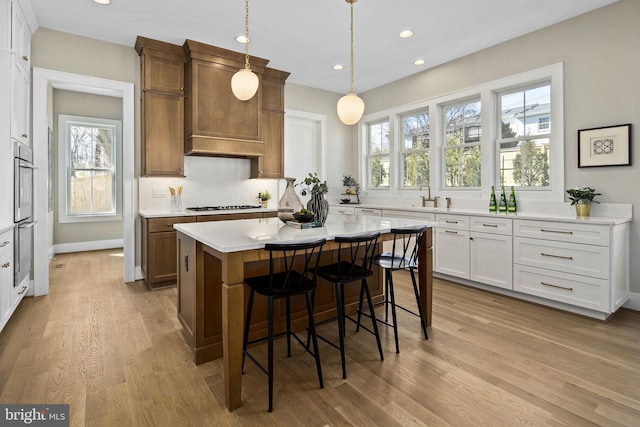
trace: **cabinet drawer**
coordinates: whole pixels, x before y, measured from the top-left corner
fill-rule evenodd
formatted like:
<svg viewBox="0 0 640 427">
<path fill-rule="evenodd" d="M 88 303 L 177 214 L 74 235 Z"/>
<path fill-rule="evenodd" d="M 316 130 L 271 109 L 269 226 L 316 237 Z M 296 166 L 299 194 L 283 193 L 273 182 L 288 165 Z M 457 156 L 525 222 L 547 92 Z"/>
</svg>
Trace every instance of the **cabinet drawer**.
<svg viewBox="0 0 640 427">
<path fill-rule="evenodd" d="M 330 213 L 335 213 L 345 215 L 351 215 L 355 214 L 355 208 L 353 207 L 331 206 L 330 209 Z"/>
<path fill-rule="evenodd" d="M 431 213 L 423 212 L 410 211 L 392 210 L 382 210 L 382 216 L 385 217 L 398 218 L 411 219 L 415 219 L 427 221 L 435 221 L 435 214 Z"/>
<path fill-rule="evenodd" d="M 608 282 L 605 280 L 546 270 L 528 266 L 514 265 L 514 290 L 524 293 L 603 312 L 609 312 Z"/>
<path fill-rule="evenodd" d="M 513 221 L 507 218 L 479 217 L 470 217 L 470 231 L 477 232 L 507 235 L 512 235 Z"/>
<path fill-rule="evenodd" d="M 461 230 L 469 230 L 469 217 L 462 215 L 455 215 L 437 214 L 435 218 L 438 224 L 437 227 L 442 228 Z"/>
<path fill-rule="evenodd" d="M 174 231 L 173 224 L 182 223 L 188 223 L 197 221 L 195 216 L 188 216 L 186 217 L 172 217 L 152 218 L 148 219 L 148 232 L 152 233 L 155 232 L 161 232 Z"/>
<path fill-rule="evenodd" d="M 607 247 L 587 245 L 514 237 L 514 263 L 559 271 L 604 279 L 609 279 L 609 251 Z"/>
<path fill-rule="evenodd" d="M 517 236 L 574 243 L 583 243 L 604 246 L 609 246 L 609 227 L 606 226 L 542 221 L 514 220 L 514 235 Z"/>
</svg>

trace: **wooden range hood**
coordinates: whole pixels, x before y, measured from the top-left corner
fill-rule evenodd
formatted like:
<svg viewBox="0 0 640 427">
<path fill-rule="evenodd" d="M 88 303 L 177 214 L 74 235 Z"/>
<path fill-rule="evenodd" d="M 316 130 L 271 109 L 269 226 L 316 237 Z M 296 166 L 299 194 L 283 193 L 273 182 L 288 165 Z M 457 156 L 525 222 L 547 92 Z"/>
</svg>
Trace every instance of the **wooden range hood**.
<svg viewBox="0 0 640 427">
<path fill-rule="evenodd" d="M 185 79 L 185 135 L 184 154 L 189 155 L 246 158 L 256 159 L 269 154 L 268 145 L 275 143 L 282 145 L 283 135 L 282 129 L 275 133 L 271 131 L 273 119 L 268 119 L 269 114 L 277 114 L 281 116 L 283 129 L 284 109 L 284 82 L 290 73 L 266 68 L 268 60 L 251 56 L 251 68 L 260 80 L 259 88 L 255 96 L 247 101 L 239 101 L 233 94 L 231 88 L 231 79 L 234 73 L 245 66 L 245 54 L 186 39 L 183 47 L 186 58 Z"/>
</svg>

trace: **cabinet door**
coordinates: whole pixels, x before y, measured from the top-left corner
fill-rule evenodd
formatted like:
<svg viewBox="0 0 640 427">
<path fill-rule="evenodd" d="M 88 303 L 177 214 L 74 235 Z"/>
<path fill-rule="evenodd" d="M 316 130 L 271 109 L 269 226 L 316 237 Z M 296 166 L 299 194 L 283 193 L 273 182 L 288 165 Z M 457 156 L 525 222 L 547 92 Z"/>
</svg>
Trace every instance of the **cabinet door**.
<svg viewBox="0 0 640 427">
<path fill-rule="evenodd" d="M 470 279 L 482 283 L 502 288 L 509 289 L 513 289 L 512 268 L 513 270 L 512 255 L 512 237 L 505 235 L 484 233 L 470 232 Z"/>
<path fill-rule="evenodd" d="M 145 91 L 143 95 L 143 158 L 143 176 L 184 176 L 184 130 L 183 126 L 184 108 L 183 96 Z"/>
<path fill-rule="evenodd" d="M 30 87 L 30 78 L 25 72 L 20 63 L 18 58 L 14 55 L 12 59 L 12 98 L 11 103 L 12 107 L 11 112 L 11 137 L 26 144 L 29 144 L 28 130 L 29 126 L 29 109 Z"/>
<path fill-rule="evenodd" d="M 151 287 L 153 283 L 169 281 L 176 281 L 177 275 L 176 231 L 172 232 L 148 233 L 148 273 L 147 282 Z"/>
<path fill-rule="evenodd" d="M 263 111 L 262 116 L 262 135 L 263 139 L 264 155 L 253 159 L 251 165 L 251 178 L 284 178 L 284 113 L 269 111 Z"/>
<path fill-rule="evenodd" d="M 154 91 L 180 95 L 184 95 L 184 61 L 181 59 L 151 55 L 147 53 L 144 57 L 143 69 L 144 89 Z"/>
<path fill-rule="evenodd" d="M 12 4 L 11 40 L 11 49 L 19 59 L 18 64 L 25 70 L 28 75 L 30 74 L 30 56 L 31 32 L 25 16 L 18 2 L 14 1 Z"/>
<path fill-rule="evenodd" d="M 469 279 L 469 231 L 441 228 L 435 228 L 436 239 L 435 264 L 434 270 L 439 273 L 445 274 L 462 278 Z"/>
<path fill-rule="evenodd" d="M 13 284 L 13 259 L 12 255 L 13 251 L 10 239 L 4 237 L 9 233 L 4 233 L 0 238 L 0 331 L 6 323 L 12 312 L 11 295 Z"/>
</svg>

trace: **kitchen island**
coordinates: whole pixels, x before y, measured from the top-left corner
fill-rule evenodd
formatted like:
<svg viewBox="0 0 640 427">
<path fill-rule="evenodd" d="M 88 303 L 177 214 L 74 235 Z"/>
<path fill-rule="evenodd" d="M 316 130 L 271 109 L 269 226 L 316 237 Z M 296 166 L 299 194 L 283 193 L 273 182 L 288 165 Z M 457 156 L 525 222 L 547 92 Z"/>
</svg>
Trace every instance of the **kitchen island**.
<svg viewBox="0 0 640 427">
<path fill-rule="evenodd" d="M 431 228 L 435 223 L 419 220 L 353 215 L 330 215 L 324 227 L 300 229 L 287 226 L 276 218 L 252 219 L 223 222 L 215 222 L 176 224 L 178 257 L 178 318 L 182 325 L 185 338 L 192 350 L 195 363 L 200 364 L 223 356 L 224 367 L 225 402 L 228 409 L 233 410 L 241 406 L 241 381 L 242 349 L 245 305 L 244 278 L 267 273 L 268 254 L 264 250 L 265 243 L 302 241 L 324 237 L 328 240 L 323 249 L 322 263 L 331 263 L 338 246 L 332 240 L 339 235 L 350 235 L 373 231 L 381 232 L 380 242 L 392 239 L 390 229 L 404 226 L 425 225 Z M 426 325 L 431 325 L 432 265 L 432 235 L 429 229 L 419 251 L 419 280 L 420 298 Z M 319 321 L 333 317 L 335 313 L 335 303 L 331 296 L 333 292 L 321 292 L 320 284 L 316 295 L 315 318 Z M 302 330 L 307 325 L 303 311 L 297 302 L 292 302 L 292 329 Z M 381 273 L 372 277 L 372 295 L 375 302 L 382 299 Z M 266 313 L 256 312 L 254 323 L 262 326 L 250 339 L 266 332 L 265 319 Z M 353 312 L 357 304 L 357 292 L 346 296 L 346 312 Z M 283 327 L 282 320 L 276 327 Z"/>
</svg>

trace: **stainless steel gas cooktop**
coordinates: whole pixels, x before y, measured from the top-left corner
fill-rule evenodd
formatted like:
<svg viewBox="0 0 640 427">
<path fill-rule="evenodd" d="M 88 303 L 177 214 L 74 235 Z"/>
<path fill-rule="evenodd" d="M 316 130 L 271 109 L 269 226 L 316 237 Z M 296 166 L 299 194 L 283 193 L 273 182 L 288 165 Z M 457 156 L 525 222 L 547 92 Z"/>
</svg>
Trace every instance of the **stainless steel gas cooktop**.
<svg viewBox="0 0 640 427">
<path fill-rule="evenodd" d="M 227 205 L 225 206 L 215 206 L 193 207 L 187 207 L 186 210 L 191 211 L 198 211 L 196 212 L 205 211 L 231 210 L 254 209 L 261 208 L 261 205 Z"/>
</svg>

